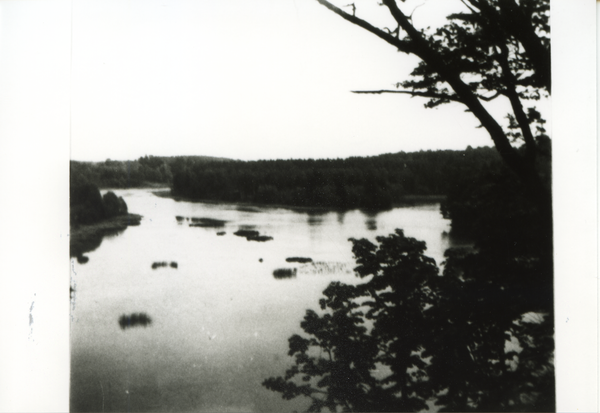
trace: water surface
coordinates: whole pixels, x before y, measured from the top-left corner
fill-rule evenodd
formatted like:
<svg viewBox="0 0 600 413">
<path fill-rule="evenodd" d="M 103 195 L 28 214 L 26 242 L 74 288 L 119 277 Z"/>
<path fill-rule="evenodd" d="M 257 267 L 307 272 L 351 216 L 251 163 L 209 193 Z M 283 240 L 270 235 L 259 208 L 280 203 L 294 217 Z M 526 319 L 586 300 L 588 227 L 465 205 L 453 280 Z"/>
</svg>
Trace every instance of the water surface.
<svg viewBox="0 0 600 413">
<path fill-rule="evenodd" d="M 103 241 L 99 248 L 88 254 L 89 262 L 80 264 L 73 260 L 73 288 L 71 338 L 71 411 L 282 412 L 306 409 L 306 400 L 283 401 L 279 395 L 260 386 L 265 378 L 282 374 L 293 362 L 287 355 L 289 335 L 301 332 L 299 324 L 308 308 L 317 309 L 321 293 L 331 281 L 361 282 L 354 276 L 350 237 L 374 239 L 402 227 L 407 235 L 427 242 L 429 255 L 439 263 L 450 241 L 442 232 L 449 230 L 449 222 L 440 215 L 438 204 L 400 208 L 376 214 L 355 211 L 314 214 L 275 208 L 181 202 L 155 196 L 147 189 L 114 191 L 124 198 L 130 211 L 144 216 L 141 224 Z M 240 229 L 254 230 L 273 239 L 265 242 L 249 241 L 233 234 Z M 215 220 L 224 224 L 189 227 L 193 217 Z M 297 269 L 293 277 L 274 277 L 274 271 L 283 268 Z M 311 257 L 314 263 L 289 263 L 287 257 Z M 163 262 L 170 265 L 153 266 Z"/>
</svg>

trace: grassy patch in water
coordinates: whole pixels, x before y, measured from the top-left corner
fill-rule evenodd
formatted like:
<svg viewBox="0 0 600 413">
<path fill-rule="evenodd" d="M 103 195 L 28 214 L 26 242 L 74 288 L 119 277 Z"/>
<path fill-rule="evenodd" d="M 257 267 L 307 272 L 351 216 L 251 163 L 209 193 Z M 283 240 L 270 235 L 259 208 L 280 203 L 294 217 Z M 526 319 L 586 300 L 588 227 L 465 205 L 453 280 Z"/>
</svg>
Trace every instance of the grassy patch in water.
<svg viewBox="0 0 600 413">
<path fill-rule="evenodd" d="M 279 279 L 295 278 L 296 277 L 297 269 L 295 268 L 280 268 L 275 270 L 274 269 L 273 274 L 274 278 Z"/>
<path fill-rule="evenodd" d="M 310 258 L 306 257 L 288 257 L 290 258 L 286 258 L 286 262 L 309 263 L 308 262 L 314 261 Z"/>
<path fill-rule="evenodd" d="M 154 262 L 152 265 L 152 269 L 156 269 L 161 267 L 165 267 L 169 266 L 176 269 L 178 268 L 178 263 L 176 262 L 170 262 L 170 265 L 168 262 L 162 261 L 164 262 Z"/>
<path fill-rule="evenodd" d="M 250 241 L 264 242 L 268 241 L 273 240 L 273 237 L 262 235 L 257 235 L 259 236 L 254 236 L 246 237 L 247 240 Z"/>
<path fill-rule="evenodd" d="M 247 237 L 245 238 L 251 237 L 255 237 L 259 236 L 259 232 L 255 230 L 241 229 L 237 230 L 239 231 L 234 232 L 234 235 L 242 237 Z"/>
<path fill-rule="evenodd" d="M 134 327 L 139 326 L 147 327 L 147 326 L 152 324 L 152 319 L 145 313 L 134 313 L 127 315 L 121 315 L 118 321 L 121 328 L 123 330 Z"/>
<path fill-rule="evenodd" d="M 192 217 L 191 219 L 192 223 L 188 225 L 191 227 L 197 227 L 218 228 L 223 227 L 226 223 L 228 221 L 210 218 L 202 218 Z"/>
<path fill-rule="evenodd" d="M 259 231 L 248 229 L 240 228 L 238 231 L 234 232 L 234 235 L 242 237 L 244 237 L 249 241 L 265 242 L 268 241 L 273 240 L 273 237 L 268 236 L 264 235 L 260 235 Z"/>
</svg>

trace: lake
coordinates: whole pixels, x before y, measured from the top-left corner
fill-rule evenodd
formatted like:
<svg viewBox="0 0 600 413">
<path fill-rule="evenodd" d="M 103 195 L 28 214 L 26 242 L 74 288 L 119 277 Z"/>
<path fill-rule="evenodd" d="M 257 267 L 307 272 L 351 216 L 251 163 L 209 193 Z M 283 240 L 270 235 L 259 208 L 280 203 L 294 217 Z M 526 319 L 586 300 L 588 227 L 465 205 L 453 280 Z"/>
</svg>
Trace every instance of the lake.
<svg viewBox="0 0 600 413">
<path fill-rule="evenodd" d="M 150 189 L 114 190 L 125 199 L 130 212 L 143 215 L 141 225 L 129 228 L 117 235 L 105 238 L 97 250 L 87 253 L 89 261 L 82 265 L 72 258 L 71 343 L 71 411 L 282 412 L 307 409 L 307 400 L 286 401 L 260 384 L 268 377 L 282 375 L 293 362 L 287 355 L 289 336 L 301 332 L 299 324 L 308 308 L 316 310 L 322 292 L 331 281 L 360 282 L 351 269 L 355 266 L 348 238 L 367 238 L 374 241 L 376 236 L 389 234 L 399 227 L 409 236 L 426 241 L 429 255 L 440 264 L 445 249 L 451 246 L 449 238 L 443 233 L 449 231 L 449 221 L 443 218 L 436 204 L 397 208 L 376 214 L 368 214 L 360 211 L 311 213 L 278 208 L 183 202 L 155 196 Z M 233 233 L 240 229 L 253 230 L 274 239 L 266 242 L 250 241 Z M 315 262 L 306 264 L 285 262 L 287 257 L 310 257 Z M 291 277 L 274 277 L 274 271 L 283 268 L 296 269 Z M 215 226 L 191 227 L 191 217 L 225 221 L 195 221 Z"/>
</svg>

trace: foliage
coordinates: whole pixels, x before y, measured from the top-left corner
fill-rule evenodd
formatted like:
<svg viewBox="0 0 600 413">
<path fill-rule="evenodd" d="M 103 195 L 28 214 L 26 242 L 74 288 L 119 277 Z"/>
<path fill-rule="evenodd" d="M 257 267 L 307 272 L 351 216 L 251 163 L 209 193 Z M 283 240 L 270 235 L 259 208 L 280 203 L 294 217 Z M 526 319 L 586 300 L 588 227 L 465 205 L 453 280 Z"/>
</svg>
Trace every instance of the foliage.
<svg viewBox="0 0 600 413">
<path fill-rule="evenodd" d="M 468 180 L 464 180 L 451 187 L 447 194 L 447 198 L 442 204 L 442 212 L 445 218 L 450 219 L 452 227 L 451 234 L 463 238 L 474 239 L 484 243 L 486 239 L 498 239 L 503 236 L 506 245 L 516 245 L 516 239 L 508 239 L 512 237 L 521 237 L 520 247 L 526 246 L 533 247 L 548 246 L 548 242 L 541 242 L 540 237 L 552 238 L 542 220 L 537 207 L 528 195 L 526 187 L 520 182 L 512 171 L 502 164 L 495 164 L 481 169 Z M 550 186 L 551 162 L 549 147 L 549 138 L 541 136 L 538 140 L 538 146 L 543 149 L 537 159 L 537 166 L 538 172 L 545 186 Z M 527 232 L 538 239 L 530 238 L 523 232 Z M 504 234 L 491 233 L 498 230 Z"/>
<path fill-rule="evenodd" d="M 531 312 L 545 307 L 533 303 L 523 307 L 513 296 L 526 282 L 515 285 L 514 279 L 527 274 L 527 266 L 513 261 L 512 277 L 503 280 L 503 270 L 493 273 L 496 264 L 475 253 L 457 250 L 449 250 L 443 276 L 439 276 L 434 260 L 424 255 L 425 243 L 405 236 L 400 229 L 393 234 L 377 238 L 378 246 L 367 240 L 352 240 L 357 265 L 356 272 L 366 282 L 354 286 L 335 282 L 330 284 L 320 301 L 321 313 L 308 310 L 301 325 L 305 336 L 295 335 L 289 339 L 289 355 L 295 357 L 295 364 L 281 377 L 266 379 L 263 385 L 289 399 L 305 395 L 312 401 L 309 411 L 333 411 L 420 411 L 435 403 L 445 411 L 545 411 L 553 409 L 554 400 L 552 355 L 553 345 L 551 315 Z"/>
<path fill-rule="evenodd" d="M 89 182 L 77 185 L 71 185 L 70 190 L 70 224 L 72 228 L 82 225 L 93 224 L 109 218 L 128 214 L 128 209 L 126 204 L 122 197 L 118 197 L 111 191 L 107 192 L 104 196 L 101 196 L 100 191 L 96 185 Z"/>
<path fill-rule="evenodd" d="M 480 164 L 479 170 L 470 170 L 470 179 L 458 179 L 451 187 L 441 212 L 452 221 L 452 234 L 465 236 L 475 244 L 473 248 L 447 250 L 443 276 L 439 276 L 435 263 L 424 255 L 425 243 L 408 238 L 399 230 L 387 237 L 377 237 L 378 246 L 366 240 L 352 240 L 357 265 L 356 274 L 367 281 L 355 286 L 333 283 L 325 291 L 320 314 L 309 309 L 301 326 L 306 335 L 290 337 L 290 356 L 295 357 L 295 364 L 281 377 L 267 379 L 263 385 L 287 398 L 306 396 L 313 400 L 309 411 L 419 411 L 434 403 L 445 411 L 552 411 L 554 407 L 552 241 L 536 203 L 527 196 L 527 187 L 518 180 L 510 169 L 496 162 Z M 538 158 L 538 172 L 549 182 L 550 150 Z M 540 139 L 540 147 L 548 144 Z"/>
<path fill-rule="evenodd" d="M 435 151 L 389 154 L 372 157 L 355 157 L 346 159 L 286 160 L 194 164 L 174 174 L 172 190 L 174 194 L 197 199 L 219 200 L 233 202 L 237 201 L 312 207 L 385 209 L 411 195 L 442 195 L 459 182 L 472 176 L 483 167 L 499 163 L 499 158 L 492 148 L 469 148 L 464 151 Z"/>
<path fill-rule="evenodd" d="M 388 238 L 378 238 L 379 247 L 367 241 L 353 242 L 358 274 L 372 276 L 368 281 L 355 287 L 332 284 L 326 297 L 335 297 L 335 290 L 346 291 L 344 305 L 335 307 L 326 300 L 320 304 L 325 314 L 308 313 L 302 326 L 309 338 L 290 339 L 290 355 L 296 355 L 296 364 L 283 377 L 267 379 L 264 385 L 289 397 L 304 395 L 313 398 L 312 409 L 356 411 L 419 410 L 432 403 L 447 411 L 553 411 L 555 407 L 553 353 L 553 261 L 550 142 L 545 134 L 543 118 L 531 103 L 550 94 L 549 2 L 545 0 L 461 0 L 457 12 L 449 16 L 446 25 L 431 29 L 415 27 L 405 1 L 383 0 L 380 4 L 397 24 L 396 30 L 381 29 L 359 17 L 361 10 L 353 4 L 351 14 L 325 0 L 316 0 L 331 11 L 396 47 L 399 51 L 417 56 L 420 60 L 410 79 L 398 83 L 396 90 L 362 91 L 357 93 L 398 93 L 427 98 L 426 108 L 456 101 L 466 107 L 489 133 L 506 168 L 490 165 L 468 179 L 456 181 L 442 210 L 445 216 L 452 219 L 452 232 L 473 239 L 474 249 L 448 249 L 442 277 L 434 275 L 425 265 L 435 266 L 420 251 L 412 250 L 413 260 L 407 262 L 414 240 L 406 239 L 400 231 Z M 339 349 L 322 340 L 323 334 L 335 337 L 349 319 L 359 337 L 353 341 L 378 347 L 361 358 L 363 384 L 352 384 L 364 406 L 337 390 L 344 379 L 324 370 L 306 368 L 320 362 L 320 349 L 332 349 L 333 360 L 356 371 L 355 361 L 336 356 Z M 511 106 L 503 126 L 483 103 L 500 98 Z M 346 319 L 327 325 L 328 331 L 315 330 L 312 326 L 339 317 Z M 384 408 L 372 404 L 375 391 L 382 395 Z M 295 378 L 301 373 L 309 384 L 299 387 Z M 341 337 L 336 342 L 352 347 Z M 384 366 L 388 375 L 377 376 Z M 303 347 L 291 345 L 300 341 Z"/>
<path fill-rule="evenodd" d="M 549 23 L 549 0 L 466 0 L 456 1 L 457 12 L 448 16 L 446 24 L 436 27 L 419 28 L 414 25 L 410 10 L 417 5 L 407 1 L 383 0 L 379 3 L 386 17 L 398 24 L 395 29 L 380 28 L 360 17 L 362 8 L 354 7 L 352 14 L 326 0 L 316 0 L 321 4 L 346 20 L 372 33 L 402 52 L 420 58 L 409 79 L 399 82 L 395 90 L 360 91 L 356 93 L 398 93 L 427 98 L 426 108 L 452 102 L 460 103 L 479 120 L 492 139 L 503 161 L 527 188 L 529 197 L 539 204 L 541 212 L 551 227 L 551 198 L 549 188 L 543 184 L 536 170 L 536 159 L 540 150 L 534 137 L 544 133 L 544 121 L 532 102 L 549 95 L 551 89 Z M 493 116 L 484 103 L 500 98 L 509 104 L 508 123 L 504 125 Z"/>
<path fill-rule="evenodd" d="M 122 197 L 117 197 L 111 190 L 104 195 L 102 199 L 104 207 L 105 217 L 109 218 L 121 215 L 124 215 L 128 213 L 128 209 L 126 204 Z"/>
<path fill-rule="evenodd" d="M 225 159 L 201 156 L 161 157 L 145 156 L 133 161 L 116 161 L 108 159 L 103 162 L 89 162 L 71 161 L 70 165 L 71 179 L 71 184 L 76 186 L 85 183 L 92 183 L 101 188 L 122 188 L 141 187 L 151 185 L 158 185 L 167 186 L 171 184 L 173 177 L 173 173 L 196 163 L 221 162 Z"/>
<path fill-rule="evenodd" d="M 433 298 L 431 291 L 424 287 L 427 280 L 437 275 L 437 269 L 432 259 L 423 256 L 424 243 L 405 237 L 399 229 L 394 235 L 379 238 L 380 248 L 366 240 L 353 240 L 353 249 L 359 265 L 356 270 L 361 277 L 372 277 L 369 282 L 355 286 L 334 282 L 324 292 L 325 298 L 320 300 L 320 306 L 325 312 L 322 316 L 309 309 L 301 326 L 310 338 L 295 335 L 290 338 L 290 356 L 295 356 L 296 364 L 282 377 L 268 379 L 263 383 L 269 389 L 281 392 L 286 400 L 301 395 L 312 397 L 311 411 L 320 411 L 325 407 L 334 412 L 339 405 L 346 411 L 403 411 L 424 408 L 423 397 L 417 397 L 427 391 L 417 378 L 426 364 L 415 353 L 423 344 L 419 324 L 423 322 L 425 309 Z M 299 384 L 292 380 L 296 375 L 304 382 Z M 378 375 L 377 370 L 387 372 Z"/>
<path fill-rule="evenodd" d="M 98 188 L 95 184 L 88 183 L 70 186 L 70 219 L 71 225 L 88 224 L 100 221 L 105 218 L 104 207 L 102 197 Z"/>
</svg>

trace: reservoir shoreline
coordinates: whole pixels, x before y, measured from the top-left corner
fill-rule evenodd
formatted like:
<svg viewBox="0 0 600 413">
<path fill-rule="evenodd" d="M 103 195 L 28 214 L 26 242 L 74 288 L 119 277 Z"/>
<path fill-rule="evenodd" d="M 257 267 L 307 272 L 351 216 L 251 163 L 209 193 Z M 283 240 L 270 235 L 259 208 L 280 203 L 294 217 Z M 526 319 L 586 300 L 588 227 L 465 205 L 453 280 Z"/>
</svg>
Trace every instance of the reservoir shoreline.
<svg viewBox="0 0 600 413">
<path fill-rule="evenodd" d="M 141 215 L 128 213 L 130 214 L 113 217 L 91 224 L 80 225 L 75 228 L 71 228 L 70 233 L 70 257 L 76 257 L 79 259 L 85 253 L 93 250 L 100 246 L 103 237 L 109 235 L 118 233 L 124 230 L 129 226 L 135 226 L 140 225 L 142 217 Z"/>
<path fill-rule="evenodd" d="M 209 199 L 200 199 L 177 195 L 172 194 L 170 190 L 151 191 L 154 196 L 172 199 L 178 202 L 202 203 L 215 205 L 222 204 L 237 205 L 241 207 L 279 208 L 302 212 L 329 212 L 348 211 L 344 209 L 340 209 L 316 206 L 300 206 L 281 204 L 270 204 L 251 202 L 233 201 L 229 201 Z M 421 205 L 433 204 L 445 201 L 446 196 L 442 195 L 406 195 L 398 202 L 392 203 L 392 208 Z"/>
</svg>

